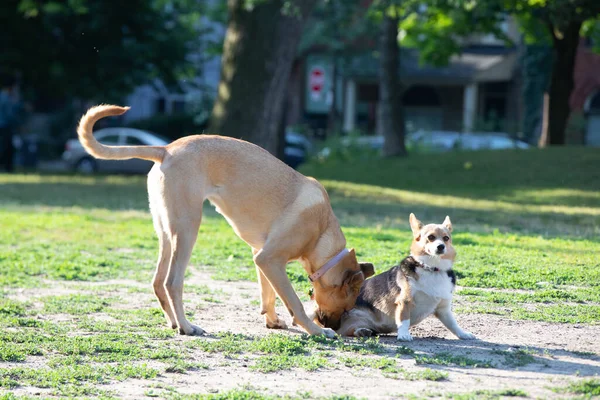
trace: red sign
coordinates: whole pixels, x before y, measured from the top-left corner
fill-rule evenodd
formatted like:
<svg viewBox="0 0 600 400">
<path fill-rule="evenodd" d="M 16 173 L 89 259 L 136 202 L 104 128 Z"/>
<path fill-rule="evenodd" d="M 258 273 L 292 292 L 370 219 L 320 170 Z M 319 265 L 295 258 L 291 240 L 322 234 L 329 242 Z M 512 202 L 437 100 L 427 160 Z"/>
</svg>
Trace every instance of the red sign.
<svg viewBox="0 0 600 400">
<path fill-rule="evenodd" d="M 323 68 L 318 66 L 314 66 L 310 71 L 309 76 L 309 86 L 312 98 L 316 100 L 320 98 L 323 92 L 325 81 L 325 72 Z"/>
</svg>

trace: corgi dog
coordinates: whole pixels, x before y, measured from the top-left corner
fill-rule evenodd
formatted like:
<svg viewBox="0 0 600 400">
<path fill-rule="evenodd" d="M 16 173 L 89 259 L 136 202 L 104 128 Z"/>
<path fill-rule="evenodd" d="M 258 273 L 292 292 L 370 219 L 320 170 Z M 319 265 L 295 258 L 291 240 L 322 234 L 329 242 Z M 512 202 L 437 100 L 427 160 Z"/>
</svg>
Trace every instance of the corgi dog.
<svg viewBox="0 0 600 400">
<path fill-rule="evenodd" d="M 397 266 L 365 281 L 361 289 L 354 308 L 344 314 L 337 333 L 344 336 L 354 336 L 361 337 L 396 332 L 398 341 L 412 341 L 413 338 L 409 332 L 409 328 L 416 325 L 432 314 L 440 320 L 444 326 L 460 339 L 476 339 L 473 334 L 462 329 L 458 324 L 451 310 L 452 297 L 456 283 L 456 277 L 452 269 L 456 253 L 452 243 L 452 225 L 448 215 L 442 224 L 432 224 L 424 225 L 411 212 L 409 220 L 413 236 L 410 255 Z"/>
</svg>

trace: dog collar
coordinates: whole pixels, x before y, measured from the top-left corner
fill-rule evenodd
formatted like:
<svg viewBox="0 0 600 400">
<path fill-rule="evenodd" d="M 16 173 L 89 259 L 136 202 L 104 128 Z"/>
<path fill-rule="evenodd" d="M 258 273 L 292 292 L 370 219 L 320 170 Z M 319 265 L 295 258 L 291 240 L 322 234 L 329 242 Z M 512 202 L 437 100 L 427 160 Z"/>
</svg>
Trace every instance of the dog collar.
<svg viewBox="0 0 600 400">
<path fill-rule="evenodd" d="M 324 275 L 325 273 L 341 261 L 341 259 L 349 253 L 349 250 L 346 248 L 344 248 L 336 255 L 328 261 L 319 269 L 307 278 L 312 282 L 314 282 Z"/>
<path fill-rule="evenodd" d="M 437 267 L 433 267 L 423 263 L 419 262 L 420 266 L 424 269 L 429 271 L 438 272 L 441 270 Z"/>
</svg>

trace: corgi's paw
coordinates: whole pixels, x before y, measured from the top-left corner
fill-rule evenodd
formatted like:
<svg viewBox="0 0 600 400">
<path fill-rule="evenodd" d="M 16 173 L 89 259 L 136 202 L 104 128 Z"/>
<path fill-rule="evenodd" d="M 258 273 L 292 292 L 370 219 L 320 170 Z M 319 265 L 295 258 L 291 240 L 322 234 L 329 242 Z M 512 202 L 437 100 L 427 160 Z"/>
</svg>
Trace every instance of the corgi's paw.
<svg viewBox="0 0 600 400">
<path fill-rule="evenodd" d="M 476 339 L 476 336 L 473 334 L 469 332 L 465 331 L 462 331 L 457 334 L 457 336 L 458 338 L 464 340 L 471 340 Z"/>
<path fill-rule="evenodd" d="M 371 329 L 365 328 L 359 328 L 354 331 L 354 336 L 357 337 L 370 337 L 374 335 L 374 333 Z"/>
<path fill-rule="evenodd" d="M 411 333 L 398 333 L 397 338 L 398 341 L 412 341 L 413 339 L 413 337 L 409 334 Z"/>
</svg>

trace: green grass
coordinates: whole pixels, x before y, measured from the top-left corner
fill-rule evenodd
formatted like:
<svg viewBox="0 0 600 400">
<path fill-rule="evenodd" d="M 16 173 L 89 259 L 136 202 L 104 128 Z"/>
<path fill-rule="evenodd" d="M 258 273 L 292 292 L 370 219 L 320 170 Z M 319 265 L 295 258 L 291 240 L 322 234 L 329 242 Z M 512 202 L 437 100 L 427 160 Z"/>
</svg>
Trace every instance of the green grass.
<svg viewBox="0 0 600 400">
<path fill-rule="evenodd" d="M 448 394 L 443 397 L 455 400 L 498 400 L 507 397 L 529 397 L 527 393 L 522 390 L 518 389 L 504 389 L 495 391 L 491 390 L 478 390 L 471 393 L 452 394 Z"/>
<path fill-rule="evenodd" d="M 447 366 L 472 367 L 475 368 L 492 368 L 493 366 L 491 362 L 483 360 L 478 360 L 463 356 L 457 356 L 447 353 L 440 353 L 432 355 L 417 355 L 415 358 L 417 364 L 425 364 Z"/>
<path fill-rule="evenodd" d="M 567 387 L 554 389 L 555 391 L 563 393 L 567 393 L 583 395 L 589 398 L 600 396 L 600 379 L 593 378 L 591 379 L 586 379 L 575 382 L 570 383 Z"/>
<path fill-rule="evenodd" d="M 490 367 L 490 362 L 445 354 L 424 355 L 408 347 L 387 346 L 376 339 L 347 341 L 272 334 L 262 337 L 226 333 L 198 339 L 178 340 L 174 331 L 164 327 L 164 318 L 155 301 L 129 307 L 128 299 L 150 294 L 158 244 L 148 211 L 145 178 L 136 177 L 0 174 L 0 363 L 0 387 L 12 388 L 18 385 L 50 388 L 50 395 L 66 397 L 110 397 L 110 382 L 133 377 L 150 380 L 157 374 L 219 369 L 219 363 L 195 359 L 192 354 L 203 353 L 208 359 L 222 357 L 237 365 L 242 363 L 259 374 L 291 369 L 316 371 L 333 368 L 368 368 L 398 379 L 445 380 L 445 366 Z M 459 253 L 455 267 L 460 283 L 458 313 L 496 314 L 509 318 L 566 323 L 600 324 L 600 169 L 600 155 L 595 149 L 567 148 L 541 151 L 470 152 L 409 157 L 405 159 L 315 162 L 302 169 L 322 181 L 328 190 L 335 213 L 341 221 L 349 246 L 355 248 L 359 259 L 373 262 L 379 274 L 408 254 L 411 238 L 407 216 L 413 211 L 423 222 L 440 222 L 450 214 L 454 227 L 453 241 Z M 195 269 L 221 280 L 257 280 L 250 250 L 208 204 L 187 275 Z M 185 292 L 201 302 L 199 308 L 220 306 L 227 301 L 224 293 L 207 285 L 186 284 Z M 530 351 L 496 353 L 498 363 L 515 368 L 536 361 Z M 304 301 L 310 282 L 297 262 L 288 267 L 288 276 Z M 440 366 L 407 371 L 398 366 L 398 356 Z M 202 398 L 243 398 L 260 394 L 239 390 Z M 43 360 L 43 367 L 33 369 L 29 362 Z M 498 393 L 481 393 L 481 397 L 498 398 Z M 191 320 L 197 309 L 187 308 Z M 66 291 L 58 295 L 52 290 L 57 287 Z M 223 331 L 230 328 L 223 319 Z M 593 390 L 594 380 L 585 390 Z"/>
<path fill-rule="evenodd" d="M 511 367 L 520 367 L 537 362 L 533 355 L 534 353 L 533 351 L 525 349 L 517 349 L 513 351 L 501 350 L 496 350 L 492 353 L 504 356 L 505 364 Z"/>
</svg>

